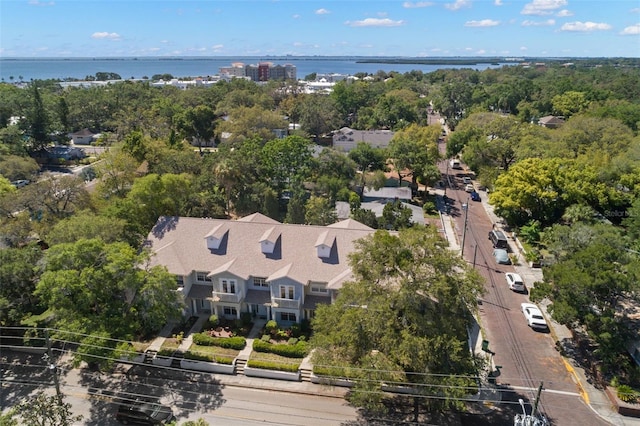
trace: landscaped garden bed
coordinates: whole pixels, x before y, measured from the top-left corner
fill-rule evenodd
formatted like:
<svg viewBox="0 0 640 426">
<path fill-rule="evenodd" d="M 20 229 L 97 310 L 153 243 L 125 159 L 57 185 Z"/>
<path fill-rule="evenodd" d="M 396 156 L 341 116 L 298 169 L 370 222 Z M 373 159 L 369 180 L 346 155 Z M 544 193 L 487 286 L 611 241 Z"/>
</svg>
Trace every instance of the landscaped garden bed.
<svg viewBox="0 0 640 426">
<path fill-rule="evenodd" d="M 216 315 L 211 315 L 208 320 L 204 325 L 202 329 L 202 332 L 207 334 L 212 337 L 220 337 L 220 338 L 241 336 L 246 338 L 249 334 L 253 325 L 251 314 L 243 312 L 240 319 L 231 320 L 223 318 L 219 319 Z"/>
<path fill-rule="evenodd" d="M 184 357 L 181 361 L 181 367 L 186 369 L 216 373 L 233 374 L 235 370 L 234 360 L 237 356 L 240 350 L 224 348 L 216 346 L 202 346 L 193 343 L 188 351 L 184 353 Z"/>
<path fill-rule="evenodd" d="M 252 377 L 261 377 L 295 381 L 300 381 L 300 376 L 299 369 L 302 359 L 296 358 L 289 358 L 271 353 L 259 352 L 253 351 L 244 370 L 244 375 Z"/>
</svg>

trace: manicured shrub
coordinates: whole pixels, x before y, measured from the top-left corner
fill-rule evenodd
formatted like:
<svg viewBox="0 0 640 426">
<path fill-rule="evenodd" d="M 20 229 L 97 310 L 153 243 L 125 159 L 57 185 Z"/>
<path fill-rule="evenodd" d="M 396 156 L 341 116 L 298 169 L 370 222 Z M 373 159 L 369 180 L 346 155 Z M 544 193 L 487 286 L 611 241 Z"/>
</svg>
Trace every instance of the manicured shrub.
<svg viewBox="0 0 640 426">
<path fill-rule="evenodd" d="M 222 364 L 229 365 L 233 364 L 234 358 L 230 358 L 226 357 L 216 356 L 215 358 L 215 362 L 219 364 Z"/>
<path fill-rule="evenodd" d="M 299 340 L 297 338 L 293 337 L 289 338 L 289 339 L 287 343 L 289 345 L 295 345 L 297 344 Z"/>
<path fill-rule="evenodd" d="M 301 325 L 296 323 L 290 327 L 291 332 L 291 336 L 297 338 L 301 336 L 302 332 Z"/>
<path fill-rule="evenodd" d="M 272 334 L 278 330 L 278 325 L 276 321 L 275 320 L 271 320 L 266 323 L 265 328 L 266 333 L 271 334 Z"/>
<path fill-rule="evenodd" d="M 198 333 L 193 335 L 193 343 L 203 346 L 216 346 L 224 348 L 228 348 L 232 349 L 241 350 L 246 346 L 246 339 L 240 336 L 230 337 L 212 337 L 205 333 Z"/>
<path fill-rule="evenodd" d="M 255 368 L 266 369 L 279 371 L 292 372 L 297 372 L 299 369 L 299 363 L 289 364 L 285 364 L 268 361 L 256 360 L 252 360 L 250 359 L 247 364 L 248 367 Z"/>
<path fill-rule="evenodd" d="M 266 343 L 269 343 L 271 339 L 271 336 L 268 334 L 266 334 L 262 336 L 260 340 Z"/>
<path fill-rule="evenodd" d="M 171 356 L 177 351 L 174 349 L 160 349 L 157 353 L 158 356 L 162 356 L 167 357 Z"/>
</svg>

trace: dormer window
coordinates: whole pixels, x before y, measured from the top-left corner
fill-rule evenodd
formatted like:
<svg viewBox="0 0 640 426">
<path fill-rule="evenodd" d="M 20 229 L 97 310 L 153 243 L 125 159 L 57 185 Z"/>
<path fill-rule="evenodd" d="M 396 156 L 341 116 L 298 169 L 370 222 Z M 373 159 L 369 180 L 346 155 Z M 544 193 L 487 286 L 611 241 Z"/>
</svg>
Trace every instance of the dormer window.
<svg viewBox="0 0 640 426">
<path fill-rule="evenodd" d="M 211 250 L 218 250 L 223 239 L 228 230 L 226 226 L 223 226 L 223 224 L 219 224 L 210 231 L 205 237 L 207 248 Z"/>
<path fill-rule="evenodd" d="M 273 254 L 277 241 L 280 236 L 280 232 L 276 230 L 276 227 L 272 227 L 265 232 L 260 239 L 261 250 L 263 254 Z"/>
<path fill-rule="evenodd" d="M 335 235 L 330 235 L 328 231 L 324 231 L 318 238 L 315 245 L 317 252 L 317 257 L 325 259 L 331 257 L 331 250 L 333 246 L 335 241 Z"/>
</svg>

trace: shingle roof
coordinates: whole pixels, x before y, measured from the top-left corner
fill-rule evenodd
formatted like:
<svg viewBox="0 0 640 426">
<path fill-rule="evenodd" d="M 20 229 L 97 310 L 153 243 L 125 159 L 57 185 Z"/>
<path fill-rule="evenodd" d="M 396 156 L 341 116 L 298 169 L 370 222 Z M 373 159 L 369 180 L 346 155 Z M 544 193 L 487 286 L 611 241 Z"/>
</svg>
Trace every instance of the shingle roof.
<svg viewBox="0 0 640 426">
<path fill-rule="evenodd" d="M 252 215 L 251 220 L 233 220 L 180 217 L 160 217 L 150 233 L 146 245 L 152 249 L 152 265 L 165 265 L 170 272 L 177 275 L 188 275 L 194 271 L 218 273 L 228 273 L 246 279 L 252 276 L 276 278 L 286 277 L 306 285 L 309 281 L 330 282 L 349 270 L 347 255 L 354 250 L 354 242 L 373 233 L 374 230 L 354 220 L 346 220 L 326 227 L 306 225 L 283 224 L 261 215 Z M 204 237 L 219 225 L 228 231 L 218 250 L 208 249 Z M 280 237 L 275 250 L 270 254 L 262 253 L 260 240 L 266 234 L 278 233 Z M 329 258 L 320 258 L 315 244 L 321 239 L 326 242 L 328 237 L 334 245 Z"/>
</svg>

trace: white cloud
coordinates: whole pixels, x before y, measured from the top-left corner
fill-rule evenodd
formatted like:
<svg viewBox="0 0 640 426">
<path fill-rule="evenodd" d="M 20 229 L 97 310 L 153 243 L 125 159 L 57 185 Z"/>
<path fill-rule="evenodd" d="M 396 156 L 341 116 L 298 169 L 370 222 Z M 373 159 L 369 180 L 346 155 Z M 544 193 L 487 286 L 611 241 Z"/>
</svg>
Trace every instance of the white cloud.
<svg viewBox="0 0 640 426">
<path fill-rule="evenodd" d="M 529 49 L 525 46 L 521 46 L 520 49 L 520 51 L 526 51 Z"/>
<path fill-rule="evenodd" d="M 634 25 L 626 27 L 619 33 L 622 35 L 640 35 L 640 23 Z"/>
<path fill-rule="evenodd" d="M 474 20 L 465 22 L 464 26 L 467 27 L 491 27 L 496 26 L 500 24 L 500 21 L 497 21 L 489 19 L 485 19 L 478 21 Z"/>
<path fill-rule="evenodd" d="M 502 6 L 503 4 L 502 0 L 495 0 L 494 3 L 494 5 L 498 6 Z"/>
<path fill-rule="evenodd" d="M 315 14 L 320 15 L 324 15 L 332 13 L 328 10 L 323 8 L 319 9 L 318 8 L 315 12 Z"/>
<path fill-rule="evenodd" d="M 392 27 L 401 26 L 405 24 L 405 22 L 401 20 L 397 21 L 392 20 L 387 18 L 383 19 L 373 18 L 369 18 L 359 21 L 346 21 L 345 24 L 354 27 Z"/>
<path fill-rule="evenodd" d="M 567 0 L 534 0 L 530 3 L 526 4 L 520 14 L 529 15 L 548 15 L 554 13 L 555 10 L 567 5 Z"/>
<path fill-rule="evenodd" d="M 217 45 L 213 45 L 212 48 L 213 49 L 217 51 L 224 49 L 224 45 L 222 44 L 215 44 Z"/>
<path fill-rule="evenodd" d="M 98 39 L 119 40 L 121 39 L 121 37 L 118 33 L 100 32 L 96 32 L 91 35 L 91 38 Z"/>
<path fill-rule="evenodd" d="M 455 2 L 453 3 L 447 3 L 446 2 L 445 7 L 450 10 L 457 10 L 468 7 L 471 7 L 471 1 L 469 0 L 455 0 Z"/>
<path fill-rule="evenodd" d="M 569 17 L 574 15 L 574 13 L 566 9 L 564 9 L 560 11 L 555 15 L 558 17 Z"/>
<path fill-rule="evenodd" d="M 553 19 L 549 19 L 545 21 L 535 21 L 527 20 L 523 21 L 521 25 L 524 26 L 551 26 L 555 25 L 555 20 Z"/>
<path fill-rule="evenodd" d="M 476 54 L 482 55 L 486 53 L 486 50 L 484 49 L 478 49 L 480 50 L 476 51 Z"/>
<path fill-rule="evenodd" d="M 47 2 L 43 2 L 38 0 L 31 0 L 27 3 L 30 5 L 39 6 L 54 6 L 55 4 L 55 2 L 51 1 Z"/>
<path fill-rule="evenodd" d="M 640 13 L 640 7 L 636 8 L 632 8 L 630 11 L 630 13 Z"/>
<path fill-rule="evenodd" d="M 601 30 L 609 30 L 612 28 L 610 24 L 603 23 L 585 22 L 575 21 L 577 22 L 565 23 L 561 28 L 562 31 L 583 32 L 587 32 Z"/>
<path fill-rule="evenodd" d="M 435 4 L 431 2 L 426 1 L 414 2 L 407 1 L 403 3 L 403 7 L 406 8 L 420 8 L 432 6 Z"/>
<path fill-rule="evenodd" d="M 301 16 L 302 15 L 296 14 L 295 14 L 291 17 L 294 19 L 299 19 Z"/>
</svg>

